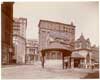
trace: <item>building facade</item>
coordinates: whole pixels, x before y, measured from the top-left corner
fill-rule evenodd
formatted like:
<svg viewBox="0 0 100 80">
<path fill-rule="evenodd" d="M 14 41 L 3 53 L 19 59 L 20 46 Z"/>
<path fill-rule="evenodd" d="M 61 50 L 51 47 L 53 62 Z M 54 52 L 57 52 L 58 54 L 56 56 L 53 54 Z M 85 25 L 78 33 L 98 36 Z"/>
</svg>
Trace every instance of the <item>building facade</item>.
<svg viewBox="0 0 100 80">
<path fill-rule="evenodd" d="M 13 4 L 15 3 L 11 2 L 3 2 L 1 5 L 1 27 L 2 25 L 1 29 L 2 33 L 1 31 L 1 37 L 2 43 L 1 41 L 2 45 L 1 43 L 2 49 L 2 64 L 11 64 L 12 62 L 13 48 L 13 35 L 12 37 L 13 33 Z"/>
<path fill-rule="evenodd" d="M 26 64 L 33 64 L 35 60 L 36 62 L 38 59 L 38 45 L 39 45 L 37 40 L 32 39 L 28 40 L 30 39 L 26 40 L 26 55 L 25 56 Z"/>
<path fill-rule="evenodd" d="M 91 44 L 89 38 L 87 39 L 85 39 L 82 33 L 81 35 L 75 42 L 75 50 L 74 48 L 73 52 L 71 56 L 72 60 L 72 68 L 77 68 L 75 67 L 80 68 L 92 68 L 92 67 L 94 63 L 94 61 L 93 63 L 94 59 L 95 59 L 97 58 L 93 58 L 93 55 L 99 54 L 98 53 L 96 49 L 95 51 L 96 47 L 94 50 L 92 46 L 91 48 Z"/>
<path fill-rule="evenodd" d="M 95 68 L 99 68 L 99 62 L 100 64 L 99 59 L 99 47 L 98 47 L 95 45 L 94 44 L 91 48 L 92 54 L 92 61 Z"/>
<path fill-rule="evenodd" d="M 21 64 L 25 64 L 25 60 L 26 46 L 26 33 L 27 23 L 27 19 L 25 18 L 14 18 L 13 29 L 13 40 L 14 50 L 14 54 L 13 59 L 14 63 Z"/>
<path fill-rule="evenodd" d="M 74 48 L 75 32 L 75 25 L 74 27 L 73 23 L 69 24 L 66 24 L 58 22 L 51 21 L 45 20 L 40 20 L 38 27 L 39 25 L 39 51 L 43 50 L 44 49 L 55 49 L 53 48 L 60 49 L 66 49 L 72 51 Z M 48 51 L 45 58 L 48 59 L 61 59 L 62 54 L 60 53 L 62 52 L 56 51 Z"/>
</svg>

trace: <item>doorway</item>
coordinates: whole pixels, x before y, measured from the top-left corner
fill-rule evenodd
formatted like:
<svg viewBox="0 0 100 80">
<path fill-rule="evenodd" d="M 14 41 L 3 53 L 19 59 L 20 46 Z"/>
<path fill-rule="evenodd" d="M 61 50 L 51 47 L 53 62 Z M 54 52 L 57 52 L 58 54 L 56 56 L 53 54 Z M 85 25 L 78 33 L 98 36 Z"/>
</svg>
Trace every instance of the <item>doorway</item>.
<svg viewBox="0 0 100 80">
<path fill-rule="evenodd" d="M 78 68 L 80 64 L 80 59 L 74 59 L 74 68 Z"/>
</svg>

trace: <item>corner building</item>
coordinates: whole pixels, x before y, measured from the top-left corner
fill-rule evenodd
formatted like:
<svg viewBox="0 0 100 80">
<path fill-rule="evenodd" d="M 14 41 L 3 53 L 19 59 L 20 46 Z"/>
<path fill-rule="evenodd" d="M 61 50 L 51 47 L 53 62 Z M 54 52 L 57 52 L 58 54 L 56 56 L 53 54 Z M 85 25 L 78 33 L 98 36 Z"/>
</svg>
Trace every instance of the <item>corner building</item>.
<svg viewBox="0 0 100 80">
<path fill-rule="evenodd" d="M 72 61 L 71 59 L 72 63 L 72 68 L 92 68 L 92 66 L 96 67 L 94 66 L 98 67 L 99 60 L 98 55 L 99 57 L 99 48 L 95 46 L 91 46 L 91 43 L 89 38 L 85 39 L 83 35 L 82 33 L 81 35 L 75 42 L 75 48 L 72 53 L 71 57 Z"/>
</svg>

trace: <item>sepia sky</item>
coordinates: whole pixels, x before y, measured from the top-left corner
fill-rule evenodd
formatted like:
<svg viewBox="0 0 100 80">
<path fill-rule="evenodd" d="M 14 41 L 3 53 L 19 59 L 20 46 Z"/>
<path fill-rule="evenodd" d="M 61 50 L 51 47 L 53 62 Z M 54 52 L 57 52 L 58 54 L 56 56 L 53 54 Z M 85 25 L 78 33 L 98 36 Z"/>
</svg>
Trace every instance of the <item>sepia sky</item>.
<svg viewBox="0 0 100 80">
<path fill-rule="evenodd" d="M 99 6 L 98 2 L 17 2 L 15 3 L 14 4 L 14 17 L 19 17 L 17 18 L 22 17 L 27 18 L 28 22 L 27 29 L 26 37 L 30 39 L 38 39 L 38 24 L 40 19 L 55 21 L 58 22 L 56 21 L 68 24 L 70 24 L 72 20 L 73 22 L 76 27 L 76 33 L 75 35 L 77 40 L 81 34 L 82 32 L 86 39 L 89 38 L 92 43 L 92 45 L 95 44 L 98 46 L 99 42 L 99 9 L 98 5 Z"/>
</svg>

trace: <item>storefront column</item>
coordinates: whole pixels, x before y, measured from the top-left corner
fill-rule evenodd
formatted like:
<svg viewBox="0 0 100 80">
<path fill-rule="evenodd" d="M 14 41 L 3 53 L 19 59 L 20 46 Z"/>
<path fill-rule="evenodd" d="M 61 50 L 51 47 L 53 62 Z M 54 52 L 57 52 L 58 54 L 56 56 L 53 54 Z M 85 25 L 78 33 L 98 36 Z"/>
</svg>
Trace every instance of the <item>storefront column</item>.
<svg viewBox="0 0 100 80">
<path fill-rule="evenodd" d="M 80 68 L 83 68 L 83 61 L 84 60 L 80 59 Z"/>
<path fill-rule="evenodd" d="M 91 69 L 92 62 L 90 58 L 90 63 L 89 68 Z"/>
<path fill-rule="evenodd" d="M 91 52 L 90 55 L 90 63 L 89 67 L 91 70 L 92 65 L 91 67 L 92 63 L 91 58 Z"/>
<path fill-rule="evenodd" d="M 30 62 L 30 55 L 28 55 L 28 65 Z"/>
<path fill-rule="evenodd" d="M 64 70 L 64 53 L 62 51 L 62 66 Z"/>
<path fill-rule="evenodd" d="M 52 52 L 50 52 L 50 59 L 52 59 Z"/>
<path fill-rule="evenodd" d="M 86 65 L 87 61 L 86 63 L 86 58 L 84 60 L 86 70 L 87 68 L 87 63 Z"/>
<path fill-rule="evenodd" d="M 71 61 L 71 67 L 73 70 L 74 66 L 74 58 L 72 58 Z"/>
<path fill-rule="evenodd" d="M 68 68 L 70 68 L 70 56 L 68 56 Z"/>
<path fill-rule="evenodd" d="M 44 68 L 44 60 L 45 52 L 42 52 L 42 68 Z"/>
</svg>

